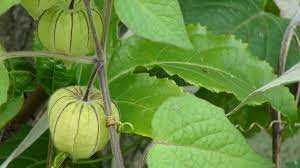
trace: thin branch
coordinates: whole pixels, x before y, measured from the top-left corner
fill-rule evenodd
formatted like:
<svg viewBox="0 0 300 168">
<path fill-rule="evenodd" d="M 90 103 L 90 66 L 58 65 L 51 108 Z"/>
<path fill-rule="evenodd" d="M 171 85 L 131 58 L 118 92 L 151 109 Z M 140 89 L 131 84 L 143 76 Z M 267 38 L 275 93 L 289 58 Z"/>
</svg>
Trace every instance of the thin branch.
<svg viewBox="0 0 300 168">
<path fill-rule="evenodd" d="M 297 106 L 298 106 L 300 97 L 300 83 L 299 81 L 297 87 L 296 100 L 295 98 L 296 102 Z M 299 50 L 300 48 L 300 40 L 296 32 L 294 32 L 294 36 L 296 40 L 298 47 Z"/>
<path fill-rule="evenodd" d="M 53 143 L 51 137 L 49 137 L 48 148 L 47 159 L 46 164 L 46 168 L 51 168 L 51 167 L 53 160 L 54 152 L 54 148 Z"/>
<path fill-rule="evenodd" d="M 285 71 L 286 61 L 289 49 L 290 44 L 293 36 L 294 36 L 295 32 L 294 31 L 297 26 L 300 22 L 300 11 L 297 11 L 296 15 L 293 17 L 285 31 L 283 39 L 281 45 L 281 50 L 279 60 L 279 65 L 278 69 L 279 71 L 279 75 L 283 74 Z"/>
<path fill-rule="evenodd" d="M 74 56 L 62 53 L 57 52 L 39 51 L 21 51 L 17 52 L 5 52 L 0 54 L 0 61 L 2 61 L 13 58 L 30 58 L 34 57 L 49 58 L 60 59 L 69 61 L 73 62 L 89 64 L 93 64 L 95 62 L 95 58 L 94 57 L 86 56 Z"/>
<path fill-rule="evenodd" d="M 291 43 L 292 38 L 295 32 L 294 31 L 297 26 L 300 22 L 300 11 L 297 11 L 296 15 L 293 17 L 285 31 L 281 46 L 281 49 L 279 58 L 278 71 L 278 75 L 281 76 L 285 71 L 286 62 L 290 45 Z M 281 121 L 281 116 L 279 112 L 273 109 L 272 110 L 272 120 L 280 121 L 278 123 L 274 123 L 272 130 L 273 129 L 272 135 L 273 133 L 272 142 L 273 160 L 275 164 L 276 168 L 280 168 L 280 158 L 281 138 L 281 134 L 282 128 L 280 123 Z"/>
<path fill-rule="evenodd" d="M 2 140 L 4 136 L 5 132 L 5 128 L 1 129 L 3 130 L 0 130 L 0 145 L 2 142 Z"/>
<path fill-rule="evenodd" d="M 87 88 L 83 98 L 83 101 L 88 101 L 88 97 L 93 84 L 96 78 L 97 71 L 101 68 L 102 65 L 103 67 L 103 64 L 97 64 L 90 77 L 90 79 L 89 79 Z"/>
<path fill-rule="evenodd" d="M 98 57 L 99 61 L 98 60 L 97 64 L 101 64 L 103 65 L 97 72 L 98 75 L 100 80 L 99 83 L 102 92 L 104 105 L 104 109 L 106 116 L 110 116 L 112 111 L 111 106 L 111 100 L 108 86 L 105 60 L 106 56 L 106 50 L 104 50 L 99 39 L 97 35 L 96 29 L 92 17 L 91 9 L 90 4 L 90 0 L 84 0 L 84 2 L 87 12 L 91 30 L 93 35 L 94 40 L 96 49 L 96 53 Z M 120 168 L 124 168 L 123 158 L 122 155 L 120 147 L 120 139 L 118 134 L 116 130 L 116 126 L 112 124 L 109 128 L 110 135 L 112 152 L 114 156 L 116 163 L 116 167 Z M 104 37 L 108 37 L 109 31 L 110 18 L 112 7 L 113 1 L 111 0 L 104 0 L 104 17 L 105 15 L 104 22 Z M 104 49 L 105 49 L 108 42 L 108 39 L 104 38 L 103 42 L 104 46 Z"/>
</svg>

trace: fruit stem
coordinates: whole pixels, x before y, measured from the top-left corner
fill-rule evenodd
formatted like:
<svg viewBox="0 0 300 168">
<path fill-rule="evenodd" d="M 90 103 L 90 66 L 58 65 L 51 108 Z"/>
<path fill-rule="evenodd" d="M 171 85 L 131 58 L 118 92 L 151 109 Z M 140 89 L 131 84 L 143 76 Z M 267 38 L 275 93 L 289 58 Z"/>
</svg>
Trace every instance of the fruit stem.
<svg viewBox="0 0 300 168">
<path fill-rule="evenodd" d="M 103 65 L 98 69 L 96 74 L 98 74 L 100 81 L 99 79 L 99 84 L 102 92 L 104 105 L 104 109 L 106 116 L 111 116 L 112 109 L 111 108 L 111 101 L 109 89 L 107 80 L 106 63 L 105 65 L 106 60 L 107 52 L 106 50 L 108 42 L 109 28 L 112 8 L 113 4 L 113 0 L 104 0 L 104 28 L 103 32 L 102 41 L 99 40 L 93 20 L 90 4 L 90 0 L 84 0 L 84 5 L 85 5 L 91 30 L 94 40 L 96 49 L 96 53 L 99 60 L 98 60 L 96 66 L 100 61 Z M 112 152 L 116 163 L 116 167 L 120 168 L 124 168 L 124 164 L 122 155 L 120 147 L 120 139 L 119 134 L 118 134 L 116 129 L 116 125 L 112 125 L 110 126 L 109 127 L 109 131 L 110 135 Z"/>
<path fill-rule="evenodd" d="M 89 97 L 88 98 L 91 89 L 96 77 L 97 72 L 103 65 L 103 63 L 99 62 L 100 63 L 96 63 L 95 69 L 93 71 L 88 82 L 87 88 L 83 98 L 83 101 L 87 102 Z"/>
</svg>

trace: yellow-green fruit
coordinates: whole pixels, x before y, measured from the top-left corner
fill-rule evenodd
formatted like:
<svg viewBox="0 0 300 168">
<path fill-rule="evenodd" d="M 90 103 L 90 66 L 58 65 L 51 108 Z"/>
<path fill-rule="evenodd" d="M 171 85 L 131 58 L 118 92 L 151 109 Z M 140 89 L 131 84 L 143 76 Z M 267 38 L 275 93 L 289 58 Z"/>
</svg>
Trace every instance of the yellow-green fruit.
<svg viewBox="0 0 300 168">
<path fill-rule="evenodd" d="M 91 91 L 89 95 L 88 101 L 82 101 L 85 90 L 85 87 L 75 86 L 64 88 L 57 91 L 51 96 L 48 107 L 49 129 L 50 127 L 51 136 L 55 146 L 60 151 L 68 153 L 75 160 L 80 159 L 84 159 L 88 158 L 98 151 L 104 148 L 107 143 L 109 139 L 108 129 L 106 126 L 105 113 L 104 115 L 102 96 L 100 90 L 95 90 Z M 112 102 L 112 109 L 114 113 L 118 117 L 118 111 L 115 105 Z"/>
<path fill-rule="evenodd" d="M 57 2 L 61 0 L 21 0 L 21 4 L 28 12 L 34 19 L 38 19 L 38 18 L 45 10 L 49 8 Z"/>
<path fill-rule="evenodd" d="M 46 10 L 40 17 L 38 25 L 38 35 L 43 45 L 48 49 L 54 51 L 62 52 L 73 55 L 86 55 L 95 51 L 95 47 L 92 34 L 89 27 L 88 17 L 84 7 L 83 3 L 79 3 L 75 4 L 74 8 L 70 9 L 70 3 L 61 3 L 58 5 L 56 5 Z M 96 8 L 92 10 L 93 19 L 99 38 L 102 36 L 102 31 L 103 27 L 101 15 Z"/>
</svg>

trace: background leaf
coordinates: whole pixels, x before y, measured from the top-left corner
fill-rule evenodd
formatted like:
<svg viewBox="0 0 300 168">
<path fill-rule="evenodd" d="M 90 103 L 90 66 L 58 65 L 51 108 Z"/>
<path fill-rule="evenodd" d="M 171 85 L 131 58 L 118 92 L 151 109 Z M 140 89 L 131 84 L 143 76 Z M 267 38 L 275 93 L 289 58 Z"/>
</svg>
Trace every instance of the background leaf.
<svg viewBox="0 0 300 168">
<path fill-rule="evenodd" d="M 7 70 L 2 62 L 0 62 L 0 105 L 6 102 L 7 100 L 7 94 L 9 87 L 9 78 Z"/>
<path fill-rule="evenodd" d="M 24 100 L 23 96 L 19 96 L 21 97 L 16 97 L 9 100 L 5 103 L 0 106 L 0 119 L 1 117 L 0 124 L 0 130 L 10 121 L 18 114 L 22 107 L 23 102 Z"/>
<path fill-rule="evenodd" d="M 234 113 L 245 105 L 250 101 L 256 97 L 263 94 L 267 91 L 273 88 L 277 87 L 281 85 L 287 84 L 295 82 L 300 81 L 300 62 L 293 67 L 287 71 L 282 75 L 276 79 L 275 79 L 272 81 L 257 89 L 248 95 L 238 106 L 233 109 L 231 113 Z"/>
<path fill-rule="evenodd" d="M 151 40 L 168 43 L 181 47 L 190 49 L 192 46 L 187 36 L 182 15 L 179 4 L 177 0 L 115 0 L 115 6 L 116 12 L 123 23 L 131 30 L 138 35 L 142 36 Z"/>
<path fill-rule="evenodd" d="M 8 72 L 4 64 L 0 60 L 0 105 L 6 102 L 7 100 L 7 94 L 9 87 L 9 77 Z M 4 52 L 4 50 L 0 45 L 0 53 Z"/>
<path fill-rule="evenodd" d="M 267 0 L 230 0 L 232 1 L 224 0 L 179 0 L 186 23 L 199 23 L 208 27 L 213 32 L 219 34 L 234 34 L 245 42 L 249 43 L 249 48 L 253 54 L 263 60 L 267 61 L 277 70 L 278 60 L 280 51 L 281 41 L 285 30 L 288 24 L 288 21 L 280 18 L 272 14 L 265 11 L 267 8 Z M 289 68 L 300 61 L 300 56 L 297 43 L 292 43 L 287 61 L 287 68 Z"/>
<path fill-rule="evenodd" d="M 187 95 L 182 97 L 172 98 L 169 99 L 161 105 L 155 114 L 152 122 L 154 141 L 154 145 L 150 149 L 147 159 L 148 166 L 151 168 L 165 168 L 169 167 L 176 168 L 180 168 L 184 167 L 189 168 L 238 168 L 236 167 L 250 168 L 254 167 L 261 168 L 273 167 L 271 162 L 264 159 L 255 153 L 249 146 L 246 141 L 225 116 L 223 110 L 214 106 L 203 100 L 193 97 L 195 96 Z"/>
<path fill-rule="evenodd" d="M 28 92 L 33 90 L 34 89 L 36 85 L 35 80 L 35 71 L 33 63 L 34 62 L 30 59 L 19 58 L 15 59 L 10 59 L 5 61 L 5 64 L 9 73 L 9 79 L 10 83 L 9 92 L 9 96 L 12 97 L 18 96 L 22 96 L 24 92 Z"/>
<path fill-rule="evenodd" d="M 241 128 L 243 134 L 248 137 L 255 135 L 259 130 L 260 132 L 260 128 L 256 127 L 252 127 L 254 128 L 250 129 L 253 123 L 259 124 L 261 126 L 267 129 L 271 121 L 271 116 L 270 114 L 271 110 L 270 105 L 269 105 L 265 103 L 259 106 L 249 106 L 251 105 L 245 106 L 240 109 L 239 113 L 235 115 L 230 116 L 229 120 L 237 127 Z M 239 102 L 234 95 L 225 93 L 214 93 L 207 90 L 208 89 L 201 88 L 195 95 L 200 98 L 210 102 L 212 104 L 223 109 L 225 112 L 229 112 L 233 109 L 239 104 L 240 104 L 240 100 Z M 285 131 L 289 131 L 287 130 L 283 130 L 283 132 Z"/>
<path fill-rule="evenodd" d="M 113 100 L 117 105 L 120 111 L 121 118 L 122 122 L 129 122 L 133 124 L 134 128 L 134 133 L 145 136 L 151 136 L 151 123 L 153 115 L 156 110 L 161 104 L 165 100 L 170 97 L 174 96 L 178 96 L 182 94 L 181 89 L 173 82 L 169 80 L 165 79 L 157 79 L 154 77 L 150 77 L 146 74 L 142 74 L 134 75 L 132 74 L 118 79 L 110 83 L 110 89 L 112 96 Z"/>
<path fill-rule="evenodd" d="M 47 113 L 44 113 L 37 123 L 34 126 L 26 136 L 15 149 L 15 145 L 13 149 L 14 149 L 12 153 L 10 153 L 13 150 L 4 150 L 2 151 L 8 152 L 10 152 L 7 154 L 6 154 L 4 158 L 5 160 L 0 166 L 0 168 L 6 168 L 10 163 L 11 162 L 19 156 L 26 150 L 30 147 L 31 147 L 33 143 L 37 141 L 38 137 L 39 139 L 43 133 L 45 133 L 49 126 L 48 125 L 48 120 Z M 46 150 L 41 150 L 44 151 L 48 151 Z M 31 160 L 33 159 L 28 158 Z M 45 158 L 47 157 L 42 157 Z M 0 150 L 1 152 L 2 150 Z"/>
<path fill-rule="evenodd" d="M 251 55 L 247 49 L 246 45 L 237 40 L 233 36 L 219 35 L 214 35 L 206 31 L 203 27 L 195 26 L 189 26 L 190 39 L 191 39 L 195 48 L 194 50 L 185 50 L 168 45 L 148 41 L 135 36 L 123 41 L 122 45 L 114 54 L 109 65 L 110 71 L 109 77 L 111 82 L 118 79 L 118 78 L 131 72 L 138 66 L 152 67 L 156 65 L 161 67 L 170 75 L 177 75 L 193 85 L 204 87 L 211 91 L 232 93 L 241 101 L 256 89 L 276 78 L 271 67 L 265 62 L 260 61 Z M 297 109 L 293 96 L 286 87 L 277 87 L 248 103 L 257 105 L 269 101 L 271 105 L 291 121 L 294 121 L 297 117 Z"/>
<path fill-rule="evenodd" d="M 281 158 L 280 158 L 282 165 L 281 163 L 282 168 L 299 168 L 299 164 L 300 159 L 299 155 L 300 149 L 300 144 L 298 143 L 300 139 L 300 134 L 299 129 L 293 136 L 283 139 L 285 140 L 281 143 L 281 147 L 280 154 Z M 248 139 L 248 143 L 252 146 L 255 151 L 263 156 L 267 157 L 271 159 L 272 157 L 272 146 L 270 145 L 272 142 L 272 135 L 268 135 L 270 134 L 265 130 L 261 130 L 261 132 L 260 132 L 254 136 Z"/>
<path fill-rule="evenodd" d="M 290 69 L 286 71 L 286 72 L 276 79 L 275 79 L 269 83 L 260 88 L 255 91 L 257 92 L 265 92 L 265 91 L 278 86 L 287 84 L 292 83 L 299 81 L 300 81 L 300 63 L 298 63 Z"/>
<path fill-rule="evenodd" d="M 9 168 L 25 168 L 23 167 L 30 168 L 39 168 L 44 167 L 46 166 L 45 161 L 46 163 L 47 154 L 48 138 L 48 134 L 46 133 L 41 137 L 26 151 L 15 160 L 9 165 Z M 9 155 L 11 151 L 13 151 L 15 147 L 19 144 L 29 131 L 31 127 L 27 125 L 24 125 L 18 133 L 4 143 L 0 145 L 0 163 L 6 159 Z"/>
<path fill-rule="evenodd" d="M 0 15 L 1 15 L 5 12 L 11 7 L 16 4 L 20 2 L 20 0 L 1 0 L 0 11 Z"/>
<path fill-rule="evenodd" d="M 43 86 L 47 93 L 51 95 L 53 92 L 62 87 L 65 87 L 70 85 L 74 83 L 74 75 L 72 71 L 67 69 L 62 61 L 58 60 L 39 58 L 36 61 L 35 67 L 37 72 L 36 76 L 37 78 L 37 82 L 41 84 Z"/>
</svg>

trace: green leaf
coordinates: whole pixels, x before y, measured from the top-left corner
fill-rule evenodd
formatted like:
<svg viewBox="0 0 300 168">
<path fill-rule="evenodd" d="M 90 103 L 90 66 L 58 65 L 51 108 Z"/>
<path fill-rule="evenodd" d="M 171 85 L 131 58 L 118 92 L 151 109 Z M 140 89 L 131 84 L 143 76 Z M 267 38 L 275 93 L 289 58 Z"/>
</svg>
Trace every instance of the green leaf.
<svg viewBox="0 0 300 168">
<path fill-rule="evenodd" d="M 0 60 L 0 105 L 1 105 L 7 101 L 7 97 L 9 86 L 9 77 L 8 72 L 4 64 Z M 0 45 L 0 52 L 1 54 L 4 50 Z"/>
<path fill-rule="evenodd" d="M 270 116 L 271 109 L 269 105 L 267 104 L 262 104 L 264 105 L 256 106 L 245 106 L 241 108 L 238 114 L 231 116 L 230 116 L 229 120 L 237 127 L 242 131 L 244 135 L 249 136 L 251 136 L 258 131 L 260 131 L 260 127 L 252 127 L 254 123 L 263 127 L 267 128 L 272 120 L 271 119 L 271 114 Z M 203 88 L 201 88 L 195 95 L 200 98 L 205 100 L 216 106 L 221 108 L 225 110 L 223 111 L 229 112 L 237 106 L 237 105 L 241 103 L 233 96 L 235 95 L 224 93 L 214 93 L 207 90 Z M 285 131 L 289 131 L 287 128 Z"/>
<path fill-rule="evenodd" d="M 74 80 L 77 74 L 73 74 L 73 69 L 67 69 L 62 60 L 56 60 L 49 58 L 38 58 L 36 59 L 35 60 L 35 65 L 37 82 L 43 86 L 47 93 L 51 95 L 51 94 L 59 88 L 68 86 L 74 84 Z M 44 46 L 42 44 L 38 38 L 39 37 L 35 36 L 33 46 L 33 50 L 36 51 L 45 50 Z M 69 61 L 67 64 L 69 63 L 69 65 L 70 65 Z"/>
<path fill-rule="evenodd" d="M 138 35 L 149 39 L 154 41 L 163 42 L 189 49 L 193 48 L 187 36 L 182 15 L 179 4 L 177 0 L 115 0 L 115 6 L 116 12 L 123 23 L 129 27 L 132 31 Z"/>
<path fill-rule="evenodd" d="M 35 67 L 37 71 L 37 80 L 44 88 L 48 94 L 51 94 L 58 89 L 62 87 L 65 87 L 71 85 L 74 81 L 73 74 L 71 70 L 66 69 L 63 62 L 59 60 L 47 59 L 41 58 L 37 58 L 36 61 Z"/>
<path fill-rule="evenodd" d="M 44 113 L 43 115 L 30 131 L 26 136 L 25 138 L 22 138 L 22 140 L 19 145 L 15 148 L 16 143 L 14 146 L 15 149 L 6 150 L 5 150 L 6 153 L 4 158 L 2 153 L 2 158 L 6 160 L 0 165 L 0 168 L 5 168 L 15 159 L 31 146 L 35 142 L 45 133 L 49 126 L 48 127 L 48 122 L 47 113 Z M 28 161 L 33 161 L 38 162 L 34 164 L 38 164 L 39 162 L 34 158 L 37 158 L 39 155 L 36 156 L 32 158 L 34 159 L 26 157 L 30 160 Z M 46 148 L 37 148 L 40 149 L 36 151 L 47 151 Z M 11 152 L 11 150 L 13 150 L 14 151 L 10 154 L 6 152 Z M 1 150 L 0 151 L 5 151 L 3 150 L 1 149 L 5 147 L 0 147 Z"/>
<path fill-rule="evenodd" d="M 75 80 L 75 84 L 78 85 L 87 85 L 90 78 L 91 74 L 93 71 L 95 67 L 94 65 L 80 64 L 74 64 L 72 67 L 72 71 L 74 72 Z M 99 84 L 98 81 L 95 81 L 94 86 L 96 86 L 98 88 Z"/>
<path fill-rule="evenodd" d="M 117 105 L 119 109 L 122 122 L 130 122 L 134 127 L 134 133 L 145 136 L 151 136 L 151 123 L 153 115 L 156 110 L 161 104 L 165 100 L 170 97 L 174 96 L 178 96 L 182 94 L 181 88 L 177 87 L 175 83 L 166 79 L 160 79 L 152 78 L 147 75 L 143 74 L 139 74 L 137 75 L 128 75 L 118 79 L 110 83 L 110 90 L 114 101 Z"/>
<path fill-rule="evenodd" d="M 21 96 L 24 92 L 28 91 L 32 91 L 35 87 L 35 70 L 33 66 L 32 61 L 31 59 L 19 58 L 15 58 L 17 59 L 10 59 L 5 61 L 5 64 L 9 73 L 9 77 L 10 83 L 9 92 L 8 92 L 10 97 Z"/>
<path fill-rule="evenodd" d="M 7 94 L 9 87 L 9 78 L 7 70 L 2 62 L 0 62 L 0 105 L 6 102 L 7 98 Z"/>
<path fill-rule="evenodd" d="M 1 0 L 0 5 L 0 15 L 1 15 L 5 12 L 11 7 L 14 5 L 19 3 L 21 1 L 19 0 Z"/>
<path fill-rule="evenodd" d="M 5 103 L 0 106 L 0 130 L 10 121 L 18 114 L 22 107 L 22 106 L 24 99 L 21 95 L 20 97 L 16 97 L 9 100 L 9 101 Z"/>
<path fill-rule="evenodd" d="M 271 14 L 264 11 L 267 6 L 266 0 L 234 0 L 230 1 L 226 0 L 179 0 L 186 23 L 199 23 L 206 26 L 215 33 L 222 34 L 233 34 L 244 41 L 248 43 L 252 53 L 260 58 L 269 62 L 277 70 L 278 60 L 280 51 L 281 41 L 285 30 L 288 24 L 288 21 Z M 300 61 L 300 56 L 298 46 L 294 41 L 291 47 L 287 61 L 287 68 L 289 68 L 299 61 Z"/>
<path fill-rule="evenodd" d="M 233 36 L 219 35 L 214 35 L 208 32 L 203 27 L 191 26 L 189 28 L 190 38 L 195 46 L 195 50 L 185 50 L 171 46 L 145 40 L 134 36 L 128 39 L 123 41 L 121 47 L 115 52 L 109 65 L 110 70 L 109 79 L 113 81 L 126 74 L 133 71 L 138 66 L 151 67 L 155 65 L 161 66 L 167 72 L 172 75 L 176 74 L 191 84 L 204 87 L 215 92 L 225 92 L 234 94 L 240 102 L 249 95 L 251 92 L 276 78 L 271 67 L 265 62 L 260 61 L 251 55 L 247 49 L 246 45 L 237 40 Z M 257 105 L 266 102 L 270 102 L 272 106 L 280 112 L 292 122 L 297 118 L 297 110 L 293 95 L 284 87 L 277 87 L 258 97 L 253 101 L 248 103 Z"/>
<path fill-rule="evenodd" d="M 255 153 L 249 146 L 244 138 L 229 121 L 225 116 L 223 110 L 210 104 L 202 99 L 198 99 L 191 95 L 187 95 L 181 97 L 171 98 L 164 102 L 155 113 L 152 123 L 154 140 L 154 144 L 150 149 L 147 159 L 149 168 L 183 168 L 181 167 L 190 168 L 264 168 L 273 167 L 271 161 L 264 159 Z"/>
<path fill-rule="evenodd" d="M 245 105 L 250 101 L 256 97 L 260 95 L 273 88 L 277 87 L 281 85 L 292 83 L 299 81 L 300 81 L 300 63 L 298 63 L 279 77 L 261 87 L 257 89 L 251 93 L 236 107 L 229 113 L 233 114 L 234 113 Z"/>
<path fill-rule="evenodd" d="M 265 92 L 265 91 L 278 86 L 287 84 L 292 83 L 299 81 L 300 81 L 300 63 L 298 63 L 279 77 L 275 79 L 269 83 L 258 89 L 254 92 Z"/>
</svg>

